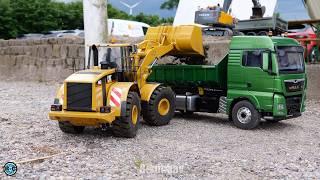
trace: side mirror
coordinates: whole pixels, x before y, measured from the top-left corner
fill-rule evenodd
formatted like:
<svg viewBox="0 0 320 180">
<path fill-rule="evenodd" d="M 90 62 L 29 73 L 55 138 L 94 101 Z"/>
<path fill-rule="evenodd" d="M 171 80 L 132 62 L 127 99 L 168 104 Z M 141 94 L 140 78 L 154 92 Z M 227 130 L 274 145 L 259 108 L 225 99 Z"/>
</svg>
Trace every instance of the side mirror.
<svg viewBox="0 0 320 180">
<path fill-rule="evenodd" d="M 262 67 L 263 71 L 269 72 L 269 53 L 268 52 L 264 52 L 263 55 L 263 60 Z"/>
</svg>

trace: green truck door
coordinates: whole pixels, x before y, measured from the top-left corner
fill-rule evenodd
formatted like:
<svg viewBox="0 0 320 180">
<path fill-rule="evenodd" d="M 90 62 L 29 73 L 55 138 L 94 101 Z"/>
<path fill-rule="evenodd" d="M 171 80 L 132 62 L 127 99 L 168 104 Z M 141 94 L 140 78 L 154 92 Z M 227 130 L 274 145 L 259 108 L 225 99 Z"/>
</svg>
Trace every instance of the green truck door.
<svg viewBox="0 0 320 180">
<path fill-rule="evenodd" d="M 274 76 L 270 75 L 269 73 L 262 70 L 263 62 L 263 52 L 259 50 L 255 50 L 251 51 L 244 51 L 243 53 L 242 60 L 242 64 L 245 76 L 245 81 L 249 95 L 257 101 L 260 105 L 260 110 L 267 112 L 272 112 L 273 103 L 274 81 Z"/>
</svg>

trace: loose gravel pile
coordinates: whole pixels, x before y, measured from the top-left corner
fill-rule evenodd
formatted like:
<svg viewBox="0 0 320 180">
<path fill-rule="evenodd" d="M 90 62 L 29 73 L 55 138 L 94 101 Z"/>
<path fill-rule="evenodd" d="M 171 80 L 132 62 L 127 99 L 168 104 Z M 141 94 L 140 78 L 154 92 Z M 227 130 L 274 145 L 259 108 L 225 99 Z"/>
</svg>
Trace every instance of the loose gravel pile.
<svg viewBox="0 0 320 180">
<path fill-rule="evenodd" d="M 307 112 L 299 118 L 278 123 L 263 122 L 258 129 L 249 131 L 237 129 L 225 117 L 201 113 L 185 118 L 177 114 L 170 125 L 162 127 L 152 127 L 142 124 L 135 139 L 124 139 L 112 137 L 109 131 L 103 131 L 89 127 L 82 135 L 71 135 L 62 133 L 59 129 L 56 122 L 49 120 L 47 114 L 58 84 L 33 83 L 21 82 L 0 82 L 0 98 L 1 102 L 0 115 L 0 166 L 4 165 L 8 161 L 18 162 L 18 171 L 14 178 L 23 179 L 48 179 L 52 177 L 63 178 L 107 179 L 111 178 L 156 179 L 168 178 L 177 179 L 196 179 L 200 178 L 229 179 L 260 179 L 264 178 L 289 179 L 320 179 L 320 101 L 309 100 L 307 104 Z M 0 179 L 11 179 L 1 172 Z M 32 159 L 47 157 L 48 158 L 37 160 Z"/>
</svg>

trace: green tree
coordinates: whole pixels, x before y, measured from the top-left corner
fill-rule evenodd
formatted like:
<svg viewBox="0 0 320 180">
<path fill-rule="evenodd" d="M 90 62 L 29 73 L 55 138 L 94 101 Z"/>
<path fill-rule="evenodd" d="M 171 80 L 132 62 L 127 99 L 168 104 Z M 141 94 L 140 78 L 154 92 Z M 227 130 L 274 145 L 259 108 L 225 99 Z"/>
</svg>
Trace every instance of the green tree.
<svg viewBox="0 0 320 180">
<path fill-rule="evenodd" d="M 170 10 L 175 9 L 178 7 L 179 1 L 180 0 L 167 0 L 161 5 L 161 9 L 166 9 Z"/>
<path fill-rule="evenodd" d="M 36 33 L 41 32 L 48 31 L 57 27 L 58 25 L 56 20 L 55 19 L 53 5 L 50 0 L 11 0 L 10 2 L 12 10 L 15 13 L 12 13 L 12 17 L 17 20 L 18 23 L 16 25 L 17 30 L 19 34 L 29 33 L 32 32 Z"/>
<path fill-rule="evenodd" d="M 69 3 L 58 2 L 53 0 L 0 0 L 0 38 L 7 39 L 14 38 L 19 35 L 30 33 L 44 33 L 53 30 L 83 29 L 83 6 L 81 1 Z M 173 18 L 161 18 L 156 15 L 148 15 L 141 13 L 136 16 L 128 15 L 128 14 L 113 7 L 112 5 L 108 4 L 108 18 L 132 20 L 143 22 L 155 26 L 165 23 L 173 23 Z"/>
<path fill-rule="evenodd" d="M 17 30 L 15 27 L 16 22 L 14 18 L 12 18 L 12 9 L 10 6 L 10 0 L 0 0 L 0 35 L 0 39 L 4 39 L 14 37 L 17 35 Z"/>
</svg>

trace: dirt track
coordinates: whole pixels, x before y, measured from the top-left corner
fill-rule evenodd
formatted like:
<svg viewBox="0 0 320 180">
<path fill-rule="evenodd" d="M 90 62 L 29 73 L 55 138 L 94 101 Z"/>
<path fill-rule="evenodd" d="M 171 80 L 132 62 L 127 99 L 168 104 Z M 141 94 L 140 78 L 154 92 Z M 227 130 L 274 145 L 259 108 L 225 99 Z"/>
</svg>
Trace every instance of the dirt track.
<svg viewBox="0 0 320 180">
<path fill-rule="evenodd" d="M 136 139 L 121 139 L 112 137 L 108 131 L 104 132 L 94 129 L 87 129 L 83 135 L 71 135 L 63 134 L 58 128 L 56 122 L 50 121 L 46 116 L 58 85 L 40 83 L 12 82 L 0 82 L 0 97 L 1 101 L 0 118 L 0 166 L 9 161 L 17 162 L 58 154 L 48 159 L 18 164 L 18 171 L 15 177 L 19 179 L 59 177 L 88 178 L 135 178 L 139 179 L 148 178 L 157 179 L 161 178 L 196 179 L 200 178 L 229 179 L 253 179 L 272 178 L 281 179 L 285 178 L 292 179 L 320 179 L 320 101 L 309 100 L 307 104 L 307 112 L 299 118 L 274 124 L 265 122 L 258 129 L 251 131 L 246 131 L 235 128 L 232 124 L 222 117 L 205 114 L 196 114 L 186 119 L 177 115 L 170 125 L 163 127 L 152 127 L 142 124 Z M 0 179 L 7 178 L 1 171 Z"/>
</svg>

